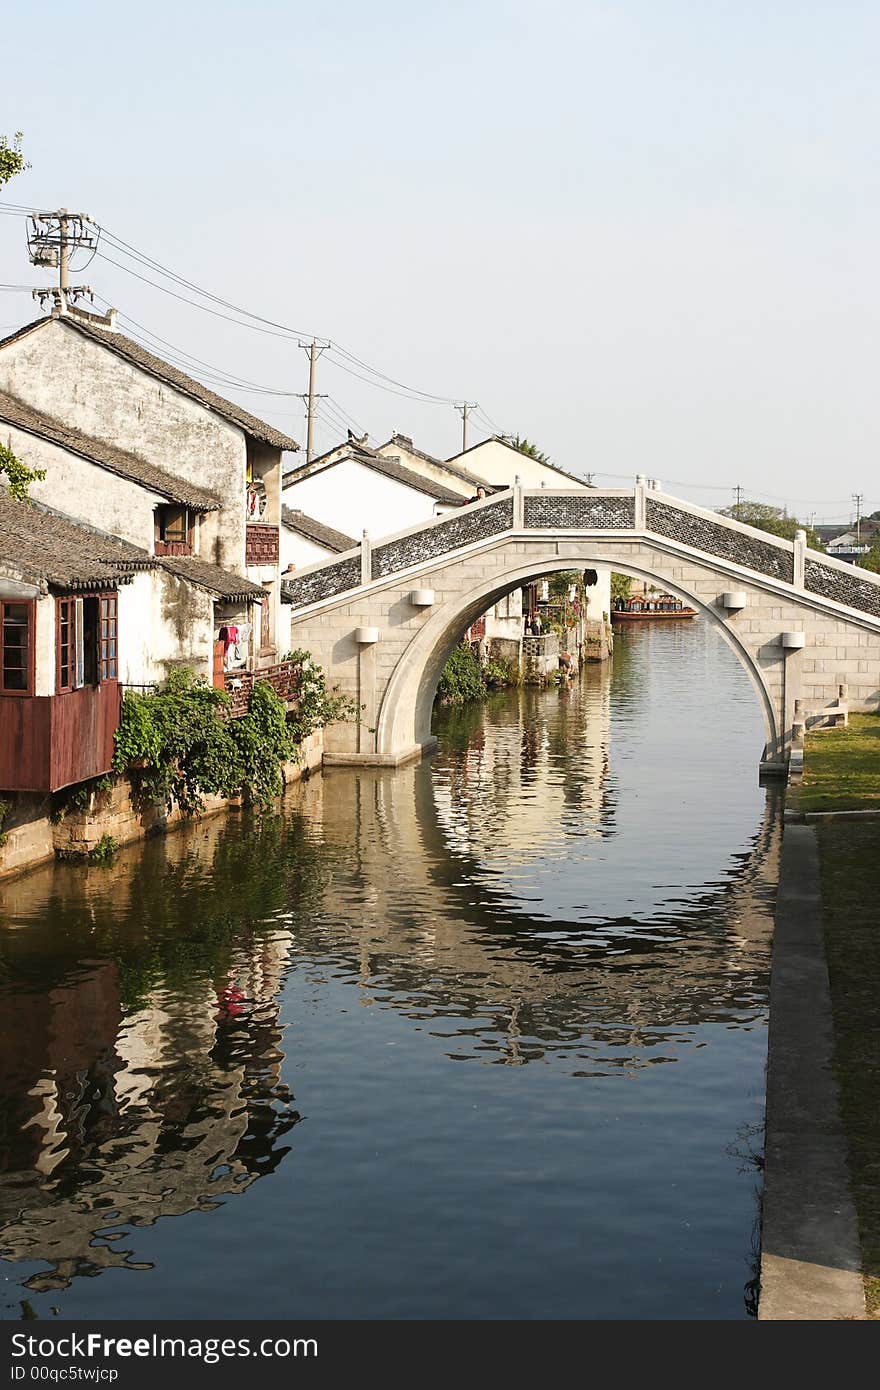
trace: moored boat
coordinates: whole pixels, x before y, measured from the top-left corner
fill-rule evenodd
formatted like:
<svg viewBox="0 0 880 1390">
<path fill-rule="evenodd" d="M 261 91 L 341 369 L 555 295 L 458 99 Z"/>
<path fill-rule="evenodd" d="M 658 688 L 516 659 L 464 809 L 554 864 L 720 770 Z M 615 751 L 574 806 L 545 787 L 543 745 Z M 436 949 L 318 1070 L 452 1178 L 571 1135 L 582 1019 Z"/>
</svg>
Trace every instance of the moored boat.
<svg viewBox="0 0 880 1390">
<path fill-rule="evenodd" d="M 669 593 L 648 594 L 617 600 L 611 612 L 612 623 L 643 621 L 665 621 L 695 618 L 698 614 L 696 610 L 684 604 L 682 600 Z"/>
</svg>

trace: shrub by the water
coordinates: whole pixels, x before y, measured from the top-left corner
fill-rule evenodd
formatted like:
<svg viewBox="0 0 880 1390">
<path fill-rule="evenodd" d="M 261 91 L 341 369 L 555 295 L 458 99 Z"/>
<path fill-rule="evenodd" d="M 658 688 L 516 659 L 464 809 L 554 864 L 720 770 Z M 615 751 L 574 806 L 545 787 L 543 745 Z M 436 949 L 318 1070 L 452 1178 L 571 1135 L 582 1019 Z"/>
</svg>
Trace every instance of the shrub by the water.
<svg viewBox="0 0 880 1390">
<path fill-rule="evenodd" d="M 443 670 L 438 686 L 437 698 L 447 704 L 459 704 L 472 700 L 482 699 L 486 693 L 479 661 L 470 646 L 464 642 L 455 647 Z"/>
</svg>

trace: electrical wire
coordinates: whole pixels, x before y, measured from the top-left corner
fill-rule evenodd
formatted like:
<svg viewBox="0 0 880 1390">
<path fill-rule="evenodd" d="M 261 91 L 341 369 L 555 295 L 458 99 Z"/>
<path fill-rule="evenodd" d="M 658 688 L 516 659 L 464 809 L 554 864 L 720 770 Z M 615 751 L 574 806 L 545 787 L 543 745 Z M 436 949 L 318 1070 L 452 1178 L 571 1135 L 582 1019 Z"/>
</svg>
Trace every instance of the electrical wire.
<svg viewBox="0 0 880 1390">
<path fill-rule="evenodd" d="M 327 350 L 331 350 L 377 379 L 368 383 L 375 386 L 379 380 L 387 383 L 387 389 L 393 387 L 413 398 L 424 402 L 449 405 L 455 404 L 457 398 L 430 393 L 402 382 L 375 368 L 340 344 L 254 313 L 206 290 L 145 254 L 106 228 L 101 229 L 114 249 L 138 262 L 142 267 L 151 269 L 165 276 L 183 288 L 187 288 L 213 303 L 264 326 L 262 330 L 273 329 L 298 340 L 312 339 L 319 342 Z M 132 274 L 137 273 L 104 255 L 105 260 Z M 156 288 L 164 289 L 153 281 L 145 280 Z M 195 308 L 206 308 L 188 300 Z"/>
</svg>

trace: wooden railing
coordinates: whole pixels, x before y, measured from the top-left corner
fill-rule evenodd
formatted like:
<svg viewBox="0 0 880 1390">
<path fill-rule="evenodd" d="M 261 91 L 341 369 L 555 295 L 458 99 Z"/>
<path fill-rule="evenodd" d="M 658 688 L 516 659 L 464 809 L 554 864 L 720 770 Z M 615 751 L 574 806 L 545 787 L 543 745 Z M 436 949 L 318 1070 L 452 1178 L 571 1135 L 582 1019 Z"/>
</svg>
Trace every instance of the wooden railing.
<svg viewBox="0 0 880 1390">
<path fill-rule="evenodd" d="M 224 686 L 232 699 L 231 716 L 238 719 L 248 712 L 252 692 L 255 684 L 267 681 L 286 704 L 298 698 L 301 670 L 299 662 L 284 661 L 279 663 L 253 671 L 248 670 L 224 672 Z"/>
</svg>

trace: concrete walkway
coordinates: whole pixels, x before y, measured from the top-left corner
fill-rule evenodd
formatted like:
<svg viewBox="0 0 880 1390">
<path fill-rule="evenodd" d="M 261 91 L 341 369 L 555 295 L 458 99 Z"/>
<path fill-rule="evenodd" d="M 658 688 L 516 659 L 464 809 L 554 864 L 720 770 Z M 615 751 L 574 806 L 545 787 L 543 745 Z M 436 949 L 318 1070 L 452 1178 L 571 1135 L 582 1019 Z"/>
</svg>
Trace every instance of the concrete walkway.
<svg viewBox="0 0 880 1390">
<path fill-rule="evenodd" d="M 839 1116 L 838 1087 L 832 1071 L 833 1029 L 822 920 L 816 831 L 809 825 L 785 824 L 773 946 L 771 981 L 760 1302 L 757 1316 L 762 1320 L 825 1320 L 865 1318 L 865 1304 L 856 1216 L 850 1194 L 846 1143 Z"/>
</svg>

